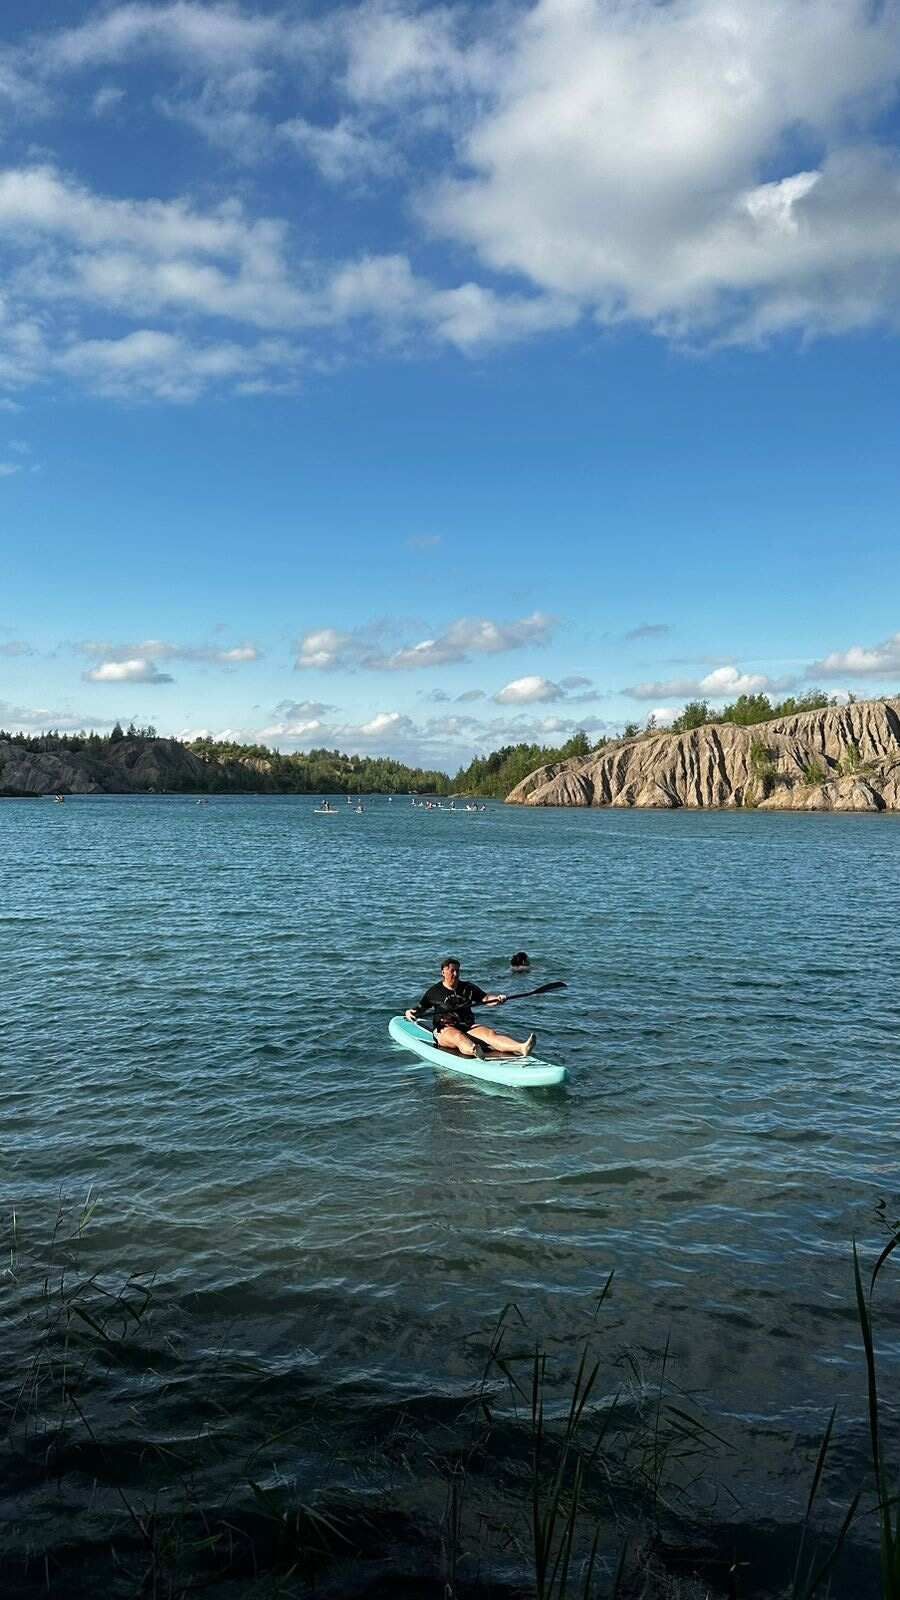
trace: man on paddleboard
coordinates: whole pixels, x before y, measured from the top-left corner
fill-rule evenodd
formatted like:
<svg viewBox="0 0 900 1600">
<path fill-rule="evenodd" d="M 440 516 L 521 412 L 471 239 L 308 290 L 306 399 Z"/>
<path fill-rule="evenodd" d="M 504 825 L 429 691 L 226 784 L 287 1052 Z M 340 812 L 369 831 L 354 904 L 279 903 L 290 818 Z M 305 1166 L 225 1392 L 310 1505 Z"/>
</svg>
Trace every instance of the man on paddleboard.
<svg viewBox="0 0 900 1600">
<path fill-rule="evenodd" d="M 449 956 L 441 964 L 442 981 L 431 986 L 422 997 L 418 1005 L 405 1011 L 406 1020 L 415 1021 L 426 1012 L 432 1012 L 431 1025 L 436 1044 L 441 1048 L 454 1051 L 463 1056 L 483 1059 L 487 1050 L 497 1054 L 524 1057 L 532 1053 L 536 1040 L 534 1032 L 523 1043 L 501 1033 L 484 1024 L 476 1023 L 472 1006 L 478 1004 L 493 1006 L 504 1004 L 508 996 L 501 994 L 488 994 L 477 985 L 460 979 L 460 961 Z"/>
</svg>

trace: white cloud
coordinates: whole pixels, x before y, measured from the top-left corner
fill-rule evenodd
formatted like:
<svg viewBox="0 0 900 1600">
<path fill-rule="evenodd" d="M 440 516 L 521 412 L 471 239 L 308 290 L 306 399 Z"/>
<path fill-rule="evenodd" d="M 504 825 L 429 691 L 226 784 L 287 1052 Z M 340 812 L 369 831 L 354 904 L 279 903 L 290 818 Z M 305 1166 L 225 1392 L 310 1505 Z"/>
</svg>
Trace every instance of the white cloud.
<svg viewBox="0 0 900 1600">
<path fill-rule="evenodd" d="M 469 19 L 465 8 L 438 5 L 422 12 L 394 3 L 367 3 L 346 16 L 345 44 L 348 54 L 345 84 L 351 100 L 395 105 L 410 100 L 432 103 L 449 95 L 488 90 L 497 64 L 490 36 L 466 41 L 462 33 Z"/>
<path fill-rule="evenodd" d="M 259 659 L 260 653 L 255 646 L 246 645 L 219 651 L 210 651 L 208 657 L 205 653 L 202 657 L 194 655 L 190 659 L 209 659 L 227 665 L 236 665 L 255 661 Z"/>
<path fill-rule="evenodd" d="M 314 735 L 325 730 L 324 715 L 336 709 L 332 704 L 316 701 L 287 701 L 279 703 L 273 710 L 271 723 L 257 732 L 256 738 L 263 740 L 309 741 Z"/>
<path fill-rule="evenodd" d="M 276 216 L 255 216 L 246 171 L 231 199 L 202 204 L 187 194 L 168 198 L 104 196 L 46 163 L 0 173 L 0 233 L 7 300 L 0 322 L 0 383 L 10 388 L 61 375 L 103 394 L 189 401 L 214 386 L 249 393 L 290 388 L 323 343 L 322 364 L 366 342 L 419 349 L 441 343 L 466 354 L 566 327 L 587 316 L 612 325 L 629 318 L 671 339 L 753 342 L 787 331 L 835 333 L 885 320 L 900 324 L 900 162 L 894 125 L 900 36 L 899 0 L 668 0 L 549 0 L 482 7 L 375 0 L 298 17 L 294 8 L 193 0 L 127 0 L 92 10 L 74 26 L 35 34 L 0 56 L 0 100 L 32 113 L 80 104 L 84 115 L 164 115 L 188 125 L 237 163 L 282 159 L 292 147 L 330 183 L 359 184 L 386 176 L 401 187 L 402 209 L 473 255 L 492 277 L 460 270 L 444 283 L 418 269 L 405 223 L 401 240 L 385 231 L 349 259 L 323 259 L 305 231 Z M 158 90 L 148 103 L 126 70 L 151 58 Z M 665 625 L 646 623 L 627 638 L 658 636 Z"/>
<path fill-rule="evenodd" d="M 35 653 L 32 647 L 23 640 L 11 640 L 7 642 L 0 642 L 0 656 L 11 658 L 31 655 Z"/>
<path fill-rule="evenodd" d="M 73 731 L 111 727 L 114 719 L 99 719 L 69 710 L 23 707 L 0 700 L 0 727 L 10 732 L 42 730 Z"/>
<path fill-rule="evenodd" d="M 656 706 L 648 714 L 647 721 L 648 725 L 652 724 L 659 729 L 667 729 L 679 714 L 678 708 L 661 706 Z"/>
<path fill-rule="evenodd" d="M 724 0 L 684 0 L 663 6 L 635 0 L 600 6 L 589 0 L 540 0 L 524 15 L 514 12 L 509 51 L 492 100 L 461 143 L 466 175 L 434 184 L 423 208 L 434 230 L 471 245 L 490 268 L 520 274 L 547 294 L 572 296 L 605 323 L 635 318 L 666 334 L 755 339 L 788 327 L 833 332 L 899 314 L 900 221 L 896 151 L 865 142 L 896 90 L 900 9 L 859 0 L 762 0 L 744 8 Z M 816 165 L 792 166 L 791 151 L 799 143 L 822 154 Z"/>
<path fill-rule="evenodd" d="M 295 665 L 298 670 L 327 670 L 356 665 L 359 658 L 360 642 L 352 634 L 329 628 L 311 631 L 303 636 L 298 644 Z"/>
<path fill-rule="evenodd" d="M 365 256 L 337 268 L 326 286 L 324 315 L 337 322 L 354 318 L 375 317 L 388 331 L 423 330 L 465 352 L 481 345 L 501 343 L 552 329 L 569 326 L 578 318 L 578 306 L 561 296 L 524 296 L 520 294 L 501 294 L 470 281 L 453 288 L 438 288 L 414 273 L 408 257 L 400 254 Z"/>
<path fill-rule="evenodd" d="M 543 702 L 557 701 L 565 697 L 561 686 L 541 676 L 530 675 L 512 681 L 494 695 L 494 700 L 501 704 L 529 704 Z"/>
<path fill-rule="evenodd" d="M 313 630 L 299 640 L 295 665 L 300 669 L 332 670 L 337 668 L 397 671 L 415 670 L 464 662 L 476 656 L 497 654 L 547 642 L 555 625 L 554 619 L 539 612 L 506 624 L 487 619 L 460 618 L 440 634 L 394 651 L 386 651 L 379 639 L 384 631 L 383 625 L 349 632 L 329 628 Z"/>
<path fill-rule="evenodd" d="M 371 719 L 356 730 L 358 734 L 367 738 L 373 738 L 385 735 L 411 731 L 413 727 L 413 723 L 409 717 L 396 711 L 378 713 Z"/>
<path fill-rule="evenodd" d="M 307 159 L 327 182 L 339 184 L 395 176 L 401 168 L 399 156 L 389 143 L 379 138 L 351 117 L 342 117 L 330 127 L 314 123 L 299 115 L 280 124 L 277 129 L 278 138 Z"/>
<path fill-rule="evenodd" d="M 103 641 L 86 641 L 79 647 L 85 654 L 113 661 L 123 661 L 137 655 L 151 661 L 170 660 L 182 660 L 229 665 L 257 661 L 262 653 L 256 646 L 249 644 L 225 648 L 203 645 L 178 644 L 156 639 L 149 639 L 136 643 L 115 644 Z"/>
<path fill-rule="evenodd" d="M 170 4 L 125 3 L 106 13 L 96 14 L 78 25 L 44 38 L 40 47 L 42 63 L 48 71 L 67 72 L 125 61 L 135 55 L 154 51 L 174 57 L 180 66 L 222 67 L 241 62 L 279 46 L 283 40 L 283 25 L 275 17 L 249 16 L 230 4 L 204 5 L 185 0 L 176 0 Z"/>
<path fill-rule="evenodd" d="M 276 131 L 259 109 L 259 102 L 271 88 L 271 74 L 254 66 L 244 66 L 226 74 L 216 74 L 198 86 L 193 81 L 174 94 L 159 94 L 155 106 L 169 119 L 182 123 L 211 144 L 220 148 L 241 165 L 252 164 L 274 154 L 276 143 Z"/>
<path fill-rule="evenodd" d="M 260 658 L 261 652 L 256 646 L 248 644 L 229 648 L 175 644 L 162 640 L 150 639 L 135 643 L 115 643 L 103 641 L 86 641 L 77 647 L 81 653 L 99 662 L 98 666 L 82 674 L 87 682 L 173 682 L 171 677 L 158 671 L 158 662 L 182 661 L 214 665 L 229 668 L 254 662 Z"/>
<path fill-rule="evenodd" d="M 609 726 L 600 719 L 578 720 L 557 716 L 492 718 L 484 721 L 466 714 L 444 713 L 419 722 L 397 709 L 378 711 L 371 719 L 354 723 L 316 717 L 290 719 L 281 716 L 249 736 L 284 748 L 301 749 L 315 746 L 336 747 L 350 752 L 379 753 L 417 765 L 453 770 L 476 755 L 505 744 L 523 742 L 557 746 L 581 728 L 594 733 L 606 732 Z"/>
<path fill-rule="evenodd" d="M 272 741 L 311 742 L 316 734 L 327 736 L 330 731 L 320 718 L 313 717 L 307 718 L 298 717 L 274 722 L 257 731 L 254 742 Z"/>
<path fill-rule="evenodd" d="M 700 679 L 676 679 L 642 683 L 628 687 L 623 692 L 636 699 L 647 700 L 699 696 L 721 697 L 782 691 L 791 688 L 796 680 L 792 677 L 772 678 L 764 674 L 747 673 L 732 665 L 721 665 Z"/>
<path fill-rule="evenodd" d="M 0 171 L 0 233 L 10 295 L 0 310 L 0 383 L 23 384 L 59 372 L 107 395 L 191 400 L 214 384 L 246 393 L 293 386 L 307 353 L 294 342 L 300 332 L 340 338 L 362 323 L 376 340 L 445 342 L 465 352 L 569 324 L 578 310 L 557 297 L 500 294 L 471 281 L 445 289 L 416 274 L 405 254 L 368 255 L 342 262 L 319 262 L 300 252 L 285 221 L 270 217 L 252 218 L 238 199 L 202 209 L 190 200 L 124 199 L 100 195 L 49 165 Z M 81 332 L 101 311 L 129 325 L 127 331 Z M 210 336 L 212 324 L 230 324 L 235 337 Z M 189 320 L 205 324 L 200 336 L 184 331 Z M 270 335 L 253 343 L 247 333 Z"/>
<path fill-rule="evenodd" d="M 0 478 L 12 477 L 22 471 L 22 463 L 0 462 Z"/>
<path fill-rule="evenodd" d="M 119 311 L 132 318 L 167 310 L 223 318 L 260 328 L 285 328 L 311 319 L 313 308 L 307 296 L 292 283 L 285 254 L 287 231 L 283 222 L 265 218 L 252 220 L 235 200 L 203 212 L 184 199 L 170 201 L 117 199 L 101 196 L 49 166 L 5 170 L 0 175 L 0 223 L 6 248 L 28 264 L 13 280 L 17 292 L 33 300 L 71 300 Z"/>
<path fill-rule="evenodd" d="M 554 628 L 554 619 L 536 611 L 531 616 L 506 624 L 486 619 L 460 619 L 452 624 L 441 634 L 385 656 L 368 661 L 366 665 L 393 670 L 411 670 L 466 661 L 475 656 L 490 655 L 547 643 Z"/>
<path fill-rule="evenodd" d="M 844 652 L 833 652 L 821 660 L 812 663 L 806 672 L 808 677 L 842 676 L 861 677 L 893 676 L 900 674 L 900 632 L 895 634 L 873 646 L 854 645 Z"/>
<path fill-rule="evenodd" d="M 629 686 L 623 692 L 637 700 L 651 700 L 659 698 L 691 696 L 700 692 L 700 682 L 696 679 L 670 679 L 644 682 Z"/>
<path fill-rule="evenodd" d="M 754 674 L 742 672 L 734 666 L 720 666 L 700 680 L 700 691 L 714 695 L 727 694 L 755 694 L 776 687 L 775 681 L 763 674 Z"/>
<path fill-rule="evenodd" d="M 128 660 L 103 662 L 97 668 L 83 672 L 83 680 L 98 683 L 144 683 L 157 684 L 171 683 L 175 681 L 169 674 L 160 673 L 155 662 L 140 657 Z"/>
<path fill-rule="evenodd" d="M 105 85 L 95 92 L 91 102 L 91 107 L 94 117 L 101 118 L 108 116 L 120 106 L 125 98 L 125 89 L 112 85 Z"/>
</svg>

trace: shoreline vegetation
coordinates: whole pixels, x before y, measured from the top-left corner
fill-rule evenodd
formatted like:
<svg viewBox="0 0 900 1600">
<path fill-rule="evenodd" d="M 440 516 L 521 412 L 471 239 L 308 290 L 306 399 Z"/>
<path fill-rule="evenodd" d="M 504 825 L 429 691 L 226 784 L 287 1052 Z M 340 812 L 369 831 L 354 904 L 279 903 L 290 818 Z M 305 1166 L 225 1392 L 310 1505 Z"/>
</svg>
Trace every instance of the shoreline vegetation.
<svg viewBox="0 0 900 1600">
<path fill-rule="evenodd" d="M 879 1387 L 876 1287 L 900 1241 L 900 1224 L 876 1209 L 881 1242 L 848 1253 L 848 1309 L 854 1299 L 860 1337 L 857 1424 L 868 1431 L 868 1467 L 848 1440 L 846 1417 L 824 1417 L 820 1444 L 795 1461 L 796 1517 L 749 1522 L 728 1487 L 729 1464 L 740 1460 L 740 1428 L 727 1439 L 704 1422 L 702 1399 L 681 1390 L 670 1348 L 622 1352 L 604 1324 L 616 1288 L 610 1274 L 585 1325 L 548 1348 L 513 1303 L 503 1308 L 495 1324 L 465 1341 L 470 1380 L 453 1397 L 423 1392 L 375 1406 L 358 1379 L 352 1394 L 300 1369 L 229 1350 L 183 1298 L 138 1271 L 99 1269 L 92 1263 L 94 1194 L 79 1209 L 62 1201 L 54 1225 L 46 1229 L 12 1213 L 3 1242 L 8 1313 L 19 1349 L 0 1379 L 7 1442 L 0 1474 L 7 1512 L 2 1541 L 6 1595 L 143 1596 L 180 1600 L 190 1594 L 265 1596 L 440 1594 L 444 1600 L 775 1600 L 900 1597 L 900 1536 L 892 1407 Z"/>
<path fill-rule="evenodd" d="M 46 732 L 29 736 L 0 729 L 0 795 L 23 797 L 31 795 L 149 792 L 199 794 L 234 793 L 300 794 L 465 795 L 502 798 L 521 778 L 545 763 L 589 754 L 593 746 L 582 731 L 559 747 L 531 745 L 509 746 L 471 763 L 452 777 L 443 771 L 413 767 L 387 757 L 352 755 L 322 748 L 287 754 L 262 746 L 202 738 L 188 743 L 159 737 L 154 727 L 115 726 L 110 734 Z"/>
<path fill-rule="evenodd" d="M 21 797 L 60 794 L 123 793 L 213 794 L 223 793 L 471 796 L 531 805 L 611 805 L 664 808 L 697 807 L 868 810 L 900 810 L 900 699 L 886 698 L 840 703 L 817 689 L 774 703 L 765 695 L 745 695 L 716 712 L 707 701 L 690 701 L 668 729 L 658 728 L 652 715 L 643 731 L 630 723 L 621 735 L 592 741 L 582 729 L 557 748 L 521 742 L 475 758 L 452 776 L 442 771 L 412 767 L 387 757 L 352 755 L 322 748 L 285 754 L 262 745 L 201 738 L 188 743 L 159 737 L 155 728 L 117 725 L 109 733 L 48 731 L 31 735 L 0 731 L 0 796 Z"/>
</svg>

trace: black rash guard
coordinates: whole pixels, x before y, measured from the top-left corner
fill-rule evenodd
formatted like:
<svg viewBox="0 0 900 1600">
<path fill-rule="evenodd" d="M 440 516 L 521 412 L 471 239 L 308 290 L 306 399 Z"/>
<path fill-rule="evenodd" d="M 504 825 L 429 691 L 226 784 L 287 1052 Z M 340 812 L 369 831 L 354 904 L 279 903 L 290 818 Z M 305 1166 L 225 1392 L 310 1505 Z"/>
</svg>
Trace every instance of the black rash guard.
<svg viewBox="0 0 900 1600">
<path fill-rule="evenodd" d="M 432 1014 L 431 1027 L 436 1032 L 448 1025 L 455 1026 L 465 1032 L 475 1024 L 475 1017 L 471 1007 L 485 1000 L 486 992 L 475 984 L 460 980 L 454 989 L 449 989 L 441 982 L 432 985 L 422 997 L 416 1009 L 417 1015 L 430 1010 Z"/>
</svg>

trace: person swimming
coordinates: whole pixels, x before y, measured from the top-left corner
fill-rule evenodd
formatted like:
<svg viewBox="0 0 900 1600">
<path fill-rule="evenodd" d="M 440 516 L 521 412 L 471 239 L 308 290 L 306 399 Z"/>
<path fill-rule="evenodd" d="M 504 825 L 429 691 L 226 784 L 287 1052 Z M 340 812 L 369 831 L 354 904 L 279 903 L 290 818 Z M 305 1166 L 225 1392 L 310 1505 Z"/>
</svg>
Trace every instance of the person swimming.
<svg viewBox="0 0 900 1600">
<path fill-rule="evenodd" d="M 510 958 L 510 967 L 513 972 L 524 972 L 530 970 L 530 960 L 528 954 L 524 951 L 518 951 Z"/>
</svg>

